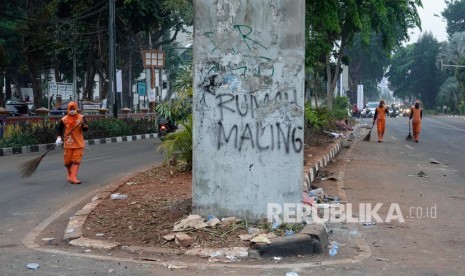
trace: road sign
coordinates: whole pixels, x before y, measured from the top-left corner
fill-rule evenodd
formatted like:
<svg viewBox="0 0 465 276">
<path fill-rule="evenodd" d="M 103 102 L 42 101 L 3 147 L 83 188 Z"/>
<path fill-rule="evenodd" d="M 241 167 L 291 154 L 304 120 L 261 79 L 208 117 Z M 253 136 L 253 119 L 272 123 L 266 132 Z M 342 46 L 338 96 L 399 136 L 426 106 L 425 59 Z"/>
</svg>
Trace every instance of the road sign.
<svg viewBox="0 0 465 276">
<path fill-rule="evenodd" d="M 53 82 L 49 82 L 49 96 L 61 96 L 63 100 L 64 99 L 72 99 L 73 93 L 73 84 L 71 83 L 58 82 L 58 83 Z"/>
<path fill-rule="evenodd" d="M 146 96 L 147 94 L 146 88 L 146 84 L 145 81 L 138 81 L 137 84 L 137 92 L 139 96 Z"/>
</svg>

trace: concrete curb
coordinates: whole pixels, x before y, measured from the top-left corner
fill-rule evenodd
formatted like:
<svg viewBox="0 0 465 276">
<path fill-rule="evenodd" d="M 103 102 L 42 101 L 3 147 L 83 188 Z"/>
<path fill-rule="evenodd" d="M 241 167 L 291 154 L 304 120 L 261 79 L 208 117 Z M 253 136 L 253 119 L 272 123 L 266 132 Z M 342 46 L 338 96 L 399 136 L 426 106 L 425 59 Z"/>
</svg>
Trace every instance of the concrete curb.
<svg viewBox="0 0 465 276">
<path fill-rule="evenodd" d="M 314 183 L 317 174 L 322 168 L 326 167 L 331 160 L 338 154 L 342 147 L 343 141 L 344 140 L 338 140 L 338 142 L 332 147 L 328 153 L 324 155 L 321 159 L 314 163 L 314 165 L 309 167 L 310 166 L 304 166 L 304 191 L 306 190 L 307 191 L 311 190 L 311 184 Z"/>
<path fill-rule="evenodd" d="M 78 211 L 71 217 L 67 227 L 66 227 L 63 240 L 68 242 L 70 245 L 100 249 L 116 248 L 119 244 L 112 242 L 107 242 L 99 240 L 93 240 L 88 238 L 82 237 L 82 229 L 88 216 L 103 199 L 107 198 L 130 178 L 128 178 L 117 183 L 108 186 L 101 190 L 97 195 L 93 197 L 91 202 L 85 205 L 82 209 Z M 305 227 L 301 234 L 283 238 L 279 241 L 279 245 L 275 248 L 271 248 L 267 247 L 262 249 L 258 248 L 254 250 L 265 251 L 269 253 L 282 250 L 286 251 L 291 247 L 300 241 L 306 241 L 299 246 L 302 253 L 308 252 L 309 250 L 315 253 L 325 252 L 324 251 L 329 243 L 325 224 L 312 224 Z M 328 165 L 329 161 L 336 156 L 342 147 L 342 140 L 339 140 L 323 157 L 308 170 L 304 168 L 304 183 L 308 188 L 314 182 L 317 172 L 322 168 Z M 304 248 L 307 244 L 310 248 Z"/>
<path fill-rule="evenodd" d="M 149 139 L 154 138 L 159 136 L 155 133 L 150 134 L 146 134 L 127 136 L 106 138 L 85 140 L 86 146 L 102 144 L 117 143 L 135 141 L 145 139 Z M 18 147 L 0 148 L 0 156 L 4 156 L 20 154 L 27 153 L 40 152 L 45 151 L 53 147 L 53 143 L 49 144 L 45 144 L 33 145 Z"/>
</svg>

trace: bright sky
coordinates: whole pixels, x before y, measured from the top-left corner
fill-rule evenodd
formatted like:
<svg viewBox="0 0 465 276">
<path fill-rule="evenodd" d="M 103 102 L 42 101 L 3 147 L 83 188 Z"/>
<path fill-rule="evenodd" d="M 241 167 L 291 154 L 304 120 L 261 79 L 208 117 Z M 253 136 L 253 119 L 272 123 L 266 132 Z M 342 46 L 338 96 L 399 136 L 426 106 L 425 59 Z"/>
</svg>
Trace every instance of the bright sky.
<svg viewBox="0 0 465 276">
<path fill-rule="evenodd" d="M 446 25 L 445 19 L 442 18 L 441 13 L 447 6 L 443 0 L 422 0 L 423 8 L 419 8 L 418 12 L 420 16 L 422 25 L 422 32 L 431 32 L 436 39 L 440 42 L 447 40 Z M 417 42 L 418 38 L 422 34 L 417 27 L 416 29 L 410 31 L 410 43 Z"/>
</svg>

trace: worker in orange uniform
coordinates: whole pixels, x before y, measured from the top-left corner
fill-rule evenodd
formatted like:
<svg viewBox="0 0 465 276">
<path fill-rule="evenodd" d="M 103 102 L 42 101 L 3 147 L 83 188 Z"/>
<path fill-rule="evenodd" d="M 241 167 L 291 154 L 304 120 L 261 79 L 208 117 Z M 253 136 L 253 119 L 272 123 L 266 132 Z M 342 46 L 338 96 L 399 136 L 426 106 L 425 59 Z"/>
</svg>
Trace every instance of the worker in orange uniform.
<svg viewBox="0 0 465 276">
<path fill-rule="evenodd" d="M 376 121 L 377 123 L 378 142 L 381 143 L 383 142 L 383 137 L 385 133 L 386 125 L 386 116 L 388 113 L 388 109 L 389 108 L 385 107 L 385 101 L 381 100 L 378 107 L 375 110 L 375 112 L 373 120 L 373 125 Z"/>
<path fill-rule="evenodd" d="M 59 146 L 63 145 L 64 151 L 64 164 L 67 169 L 68 175 L 68 181 L 73 184 L 79 184 L 82 182 L 76 179 L 83 154 L 85 143 L 83 132 L 88 130 L 88 126 L 82 114 L 78 114 L 78 104 L 72 101 L 68 103 L 67 114 L 61 119 L 59 124 L 57 127 L 57 138 L 55 144 Z"/>
<path fill-rule="evenodd" d="M 411 109 L 410 115 L 409 119 L 412 120 L 412 126 L 414 142 L 418 143 L 419 141 L 419 137 L 421 129 L 422 111 L 419 101 L 417 101 Z"/>
</svg>

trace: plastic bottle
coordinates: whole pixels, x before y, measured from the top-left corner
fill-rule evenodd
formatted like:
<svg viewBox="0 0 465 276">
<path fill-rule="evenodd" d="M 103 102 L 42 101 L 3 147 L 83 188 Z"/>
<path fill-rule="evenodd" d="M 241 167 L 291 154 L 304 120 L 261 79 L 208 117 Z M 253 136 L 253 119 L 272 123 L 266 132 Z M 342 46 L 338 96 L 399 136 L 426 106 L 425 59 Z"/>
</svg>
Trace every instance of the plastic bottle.
<svg viewBox="0 0 465 276">
<path fill-rule="evenodd" d="M 335 256 L 338 252 L 338 244 L 336 243 L 334 243 L 329 251 L 329 256 L 333 256 L 331 257 Z"/>
</svg>

